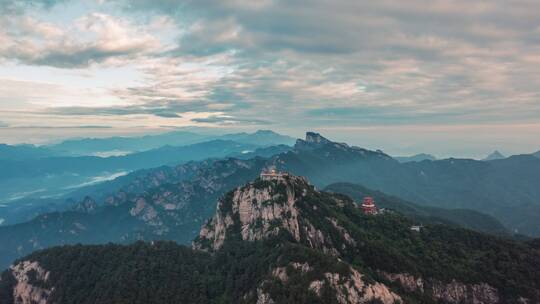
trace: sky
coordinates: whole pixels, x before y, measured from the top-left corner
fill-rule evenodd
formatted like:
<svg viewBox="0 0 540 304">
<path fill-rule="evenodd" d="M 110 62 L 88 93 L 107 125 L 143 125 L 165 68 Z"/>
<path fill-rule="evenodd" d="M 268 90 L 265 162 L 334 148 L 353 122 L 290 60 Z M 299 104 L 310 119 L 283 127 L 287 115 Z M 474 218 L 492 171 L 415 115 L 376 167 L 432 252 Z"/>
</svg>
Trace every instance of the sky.
<svg viewBox="0 0 540 304">
<path fill-rule="evenodd" d="M 131 0 L 0 0 L 0 142 L 42 144 L 70 137 L 148 134 L 195 127 L 229 131 L 267 129 L 299 137 L 307 130 L 319 131 L 330 138 L 367 148 L 381 149 L 395 156 L 424 152 L 442 156 L 480 157 L 496 149 L 508 154 L 529 153 L 540 149 L 540 0 L 387 0 L 369 1 L 347 0 Z"/>
</svg>

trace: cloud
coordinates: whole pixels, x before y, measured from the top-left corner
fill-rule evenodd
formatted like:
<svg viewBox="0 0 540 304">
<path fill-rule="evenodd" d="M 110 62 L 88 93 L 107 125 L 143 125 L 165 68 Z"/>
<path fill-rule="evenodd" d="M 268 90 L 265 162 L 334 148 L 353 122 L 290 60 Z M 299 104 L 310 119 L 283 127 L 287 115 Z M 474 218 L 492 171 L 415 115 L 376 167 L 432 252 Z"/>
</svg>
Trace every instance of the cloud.
<svg viewBox="0 0 540 304">
<path fill-rule="evenodd" d="M 158 49 L 161 45 L 159 40 L 146 32 L 144 28 L 136 26 L 126 19 L 99 13 L 90 13 L 79 18 L 69 28 L 64 28 L 49 22 L 44 22 L 26 15 L 8 15 L 0 24 L 5 30 L 0 30 L 0 41 L 4 43 L 0 47 L 0 57 L 10 60 L 16 60 L 22 63 L 32 65 L 41 65 L 65 68 L 76 68 L 85 67 L 95 63 L 103 63 L 118 64 L 119 60 L 134 59 Z"/>
<path fill-rule="evenodd" d="M 235 125 L 239 124 L 248 125 L 268 125 L 272 123 L 267 120 L 258 119 L 242 118 L 224 115 L 214 115 L 204 118 L 195 118 L 191 119 L 192 122 L 201 123 L 205 123 L 223 125 Z"/>
<path fill-rule="evenodd" d="M 312 0 L 283 1 L 277 0 L 254 1 L 240 0 L 157 1 L 114 1 L 120 10 L 108 14 L 89 12 L 68 28 L 19 15 L 8 20 L 7 28 L 16 30 L 0 31 L 0 53 L 6 58 L 28 64 L 86 68 L 96 65 L 129 65 L 144 76 L 136 81 L 111 88 L 110 94 L 124 104 L 105 107 L 49 107 L 50 115 L 77 116 L 112 116 L 127 120 L 129 115 L 146 115 L 169 118 L 171 122 L 184 119 L 197 124 L 234 125 L 271 124 L 277 128 L 343 127 L 356 125 L 419 124 L 483 124 L 491 122 L 523 123 L 536 121 L 540 113 L 539 97 L 540 73 L 537 68 L 540 61 L 540 21 L 535 15 L 540 9 L 539 1 L 419 0 L 344 1 Z M 176 27 L 177 31 L 163 48 L 162 29 Z M 78 37 L 84 28 L 91 31 L 92 37 Z M 185 112 L 206 113 L 200 117 L 187 117 Z"/>
<path fill-rule="evenodd" d="M 0 128 L 6 128 L 10 126 L 8 124 L 1 121 L 0 122 Z"/>
<path fill-rule="evenodd" d="M 57 115 L 78 116 L 117 116 L 140 115 L 151 115 L 164 118 L 182 118 L 181 113 L 194 112 L 222 112 L 226 109 L 220 105 L 217 107 L 207 101 L 201 100 L 184 101 L 174 100 L 155 100 L 136 105 L 97 107 L 80 107 L 76 106 L 58 107 L 45 109 L 45 113 Z"/>
<path fill-rule="evenodd" d="M 224 1 L 140 1 L 131 1 L 128 10 L 150 11 L 168 15 L 186 28 L 177 48 L 168 54 L 188 61 L 228 54 L 228 59 L 214 62 L 232 68 L 231 72 L 211 83 L 224 91 L 234 92 L 235 98 L 226 101 L 247 106 L 231 106 L 233 115 L 245 117 L 256 117 L 265 114 L 276 118 L 274 123 L 304 125 L 355 123 L 442 123 L 534 120 L 534 115 L 540 114 L 537 103 L 540 75 L 532 63 L 540 47 L 535 30 L 540 28 L 540 21 L 531 13 L 540 9 L 540 2 L 520 1 L 519 5 L 505 1 L 430 1 L 420 0 L 406 1 L 386 0 L 374 2 L 358 1 Z M 215 103 L 224 102 L 220 97 L 210 93 L 214 90 L 202 92 L 200 97 Z"/>
<path fill-rule="evenodd" d="M 63 126 L 57 126 L 37 125 L 20 125 L 11 127 L 13 129 L 110 129 L 113 127 L 111 126 L 91 125 L 83 125 Z"/>
<path fill-rule="evenodd" d="M 168 112 L 156 112 L 158 113 L 153 113 L 154 115 L 165 118 L 181 118 L 181 116 L 176 113 Z"/>
<path fill-rule="evenodd" d="M 0 0 L 0 14 L 6 14 L 21 13 L 30 8 L 50 8 L 57 4 L 64 2 L 64 0 Z"/>
</svg>

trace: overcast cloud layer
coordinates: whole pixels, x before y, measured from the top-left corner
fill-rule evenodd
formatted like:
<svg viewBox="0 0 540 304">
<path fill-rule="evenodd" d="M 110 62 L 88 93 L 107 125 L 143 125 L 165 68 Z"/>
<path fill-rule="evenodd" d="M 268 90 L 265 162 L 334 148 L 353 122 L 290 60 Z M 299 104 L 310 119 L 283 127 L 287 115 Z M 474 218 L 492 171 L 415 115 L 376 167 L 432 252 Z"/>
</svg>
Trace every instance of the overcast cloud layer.
<svg viewBox="0 0 540 304">
<path fill-rule="evenodd" d="M 445 0 L 383 0 L 375 1 L 313 0 L 280 1 L 276 0 L 184 1 L 162 0 L 106 1 L 0 0 L 0 140 L 13 142 L 22 133 L 36 140 L 29 128 L 47 125 L 50 131 L 37 137 L 54 138 L 76 134 L 105 135 L 164 130 L 184 126 L 196 126 L 247 129 L 268 128 L 298 136 L 308 129 L 314 129 L 365 147 L 384 148 L 396 153 L 429 152 L 445 155 L 449 153 L 476 156 L 495 148 L 512 153 L 540 150 L 540 41 L 540 2 L 535 0 Z M 106 126 L 108 133 L 81 127 L 79 132 L 66 132 L 66 128 L 81 126 Z"/>
</svg>

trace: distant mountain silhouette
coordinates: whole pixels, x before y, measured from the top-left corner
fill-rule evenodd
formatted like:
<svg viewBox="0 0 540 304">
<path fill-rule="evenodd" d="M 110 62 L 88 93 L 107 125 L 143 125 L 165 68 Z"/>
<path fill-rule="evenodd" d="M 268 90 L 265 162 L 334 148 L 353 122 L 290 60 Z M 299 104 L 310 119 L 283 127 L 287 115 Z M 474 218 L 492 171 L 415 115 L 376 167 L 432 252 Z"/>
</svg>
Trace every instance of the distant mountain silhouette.
<svg viewBox="0 0 540 304">
<path fill-rule="evenodd" d="M 292 145 L 296 139 L 267 130 L 260 130 L 253 133 L 240 133 L 220 135 L 204 134 L 182 131 L 178 131 L 161 134 L 136 137 L 89 138 L 68 140 L 61 143 L 48 146 L 47 148 L 58 153 L 74 156 L 97 156 L 104 153 L 129 153 L 140 152 L 160 148 L 165 145 L 174 146 L 184 146 L 214 140 L 234 141 L 239 143 L 262 146 L 267 146 L 283 144 L 288 145 Z"/>
<path fill-rule="evenodd" d="M 193 160 L 234 156 L 245 159 L 256 155 L 269 156 L 289 150 L 286 144 L 292 145 L 296 139 L 267 130 L 260 130 L 253 133 L 240 133 L 221 135 L 203 135 L 182 131 L 139 137 L 118 137 L 95 139 L 68 140 L 60 144 L 43 147 L 28 145 L 10 146 L 0 144 L 0 189 L 6 189 L 0 192 L 0 204 L 12 202 L 23 198 L 30 199 L 62 196 L 79 187 L 109 180 L 135 170 L 157 167 L 164 165 L 174 165 Z M 3 216 L 7 210 L 0 210 L 0 223 Z M 263 147 L 267 150 L 257 150 Z"/>
<path fill-rule="evenodd" d="M 483 159 L 481 160 L 486 161 L 497 160 L 506 158 L 506 156 L 505 156 L 498 151 L 496 150 Z"/>
<path fill-rule="evenodd" d="M 165 165 L 175 165 L 195 160 L 203 160 L 209 158 L 219 158 L 246 152 L 254 152 L 259 146 L 248 144 L 244 144 L 226 140 L 212 140 L 182 147 L 165 146 L 157 149 L 121 156 L 108 157 L 106 158 L 91 156 L 70 157 L 60 156 L 19 160 L 0 160 L 0 188 L 4 190 L 0 192 L 0 203 L 9 203 L 20 198 L 52 197 L 71 192 L 77 188 L 101 182 L 126 174 L 131 171 L 148 168 L 153 168 Z M 2 213 L 6 210 L 0 210 L 0 218 L 2 218 Z"/>
<path fill-rule="evenodd" d="M 432 161 L 436 160 L 436 157 L 432 155 L 423 153 L 422 153 L 411 156 L 407 156 L 395 157 L 393 158 L 397 160 L 401 163 L 412 162 L 418 162 L 426 160 Z"/>
<path fill-rule="evenodd" d="M 44 158 L 54 156 L 57 154 L 53 151 L 43 147 L 39 147 L 32 145 L 12 145 L 0 144 L 0 160 L 18 161 Z"/>
</svg>

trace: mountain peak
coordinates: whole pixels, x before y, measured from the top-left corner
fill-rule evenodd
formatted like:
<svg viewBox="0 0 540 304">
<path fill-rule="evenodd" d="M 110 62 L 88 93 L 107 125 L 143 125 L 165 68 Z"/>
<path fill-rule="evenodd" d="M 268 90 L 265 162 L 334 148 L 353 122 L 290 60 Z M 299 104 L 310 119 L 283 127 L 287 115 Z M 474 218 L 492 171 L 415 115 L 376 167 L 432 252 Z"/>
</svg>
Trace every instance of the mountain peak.
<svg viewBox="0 0 540 304">
<path fill-rule="evenodd" d="M 335 143 L 322 136 L 321 134 L 314 132 L 306 132 L 306 135 L 305 140 L 299 139 L 296 141 L 295 148 L 298 150 L 309 150 L 322 147 L 327 145 L 330 144 L 343 145 L 341 144 Z"/>
<path fill-rule="evenodd" d="M 300 243 L 328 254 L 337 256 L 342 248 L 352 244 L 353 240 L 348 237 L 348 232 L 338 225 L 338 220 L 331 217 L 328 209 L 349 203 L 353 206 L 351 200 L 338 195 L 317 191 L 304 177 L 296 176 L 290 174 L 273 172 L 261 174 L 260 178 L 228 193 L 219 200 L 216 213 L 212 219 L 203 226 L 198 237 L 193 244 L 194 249 L 209 251 L 219 250 L 229 240 L 255 241 L 267 239 L 285 235 L 287 239 L 296 243 Z M 337 240 L 332 238 L 340 234 L 343 239 Z M 334 244 L 340 244 L 339 248 L 335 248 Z M 322 217 L 324 225 L 320 224 Z"/>
<path fill-rule="evenodd" d="M 496 150 L 490 154 L 485 158 L 482 160 L 486 161 L 502 159 L 507 158 L 503 154 Z"/>
<path fill-rule="evenodd" d="M 307 132 L 305 141 L 308 143 L 323 145 L 323 144 L 332 143 L 332 142 L 324 137 L 318 133 L 312 132 Z"/>
<path fill-rule="evenodd" d="M 266 130 L 260 129 L 255 132 L 252 134 L 267 135 L 282 135 L 280 134 L 279 134 L 271 130 L 265 129 Z"/>
</svg>

